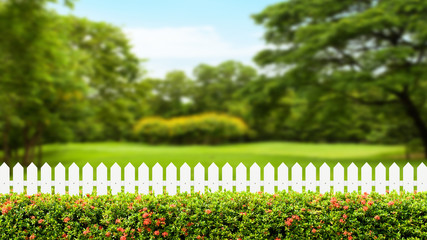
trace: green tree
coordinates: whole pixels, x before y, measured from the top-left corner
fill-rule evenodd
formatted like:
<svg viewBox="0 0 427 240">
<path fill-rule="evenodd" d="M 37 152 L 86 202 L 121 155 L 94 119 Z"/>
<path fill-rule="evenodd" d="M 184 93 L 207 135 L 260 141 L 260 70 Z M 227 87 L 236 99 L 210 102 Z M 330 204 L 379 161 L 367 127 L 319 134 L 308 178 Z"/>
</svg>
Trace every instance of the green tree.
<svg viewBox="0 0 427 240">
<path fill-rule="evenodd" d="M 426 68 L 427 30 L 427 2 L 416 0 L 391 0 L 387 1 L 371 0 L 358 1 L 346 0 L 341 1 L 325 0 L 290 0 L 267 7 L 263 12 L 253 16 L 256 22 L 266 27 L 265 40 L 277 47 L 264 50 L 254 58 L 262 66 L 273 65 L 281 69 L 281 80 L 298 92 L 311 96 L 314 100 L 322 98 L 350 99 L 354 102 L 372 107 L 379 106 L 389 109 L 388 113 L 394 113 L 394 116 L 403 114 L 411 120 L 423 143 L 425 156 L 427 158 L 427 126 L 426 122 L 427 110 L 426 100 L 427 94 Z"/>
</svg>

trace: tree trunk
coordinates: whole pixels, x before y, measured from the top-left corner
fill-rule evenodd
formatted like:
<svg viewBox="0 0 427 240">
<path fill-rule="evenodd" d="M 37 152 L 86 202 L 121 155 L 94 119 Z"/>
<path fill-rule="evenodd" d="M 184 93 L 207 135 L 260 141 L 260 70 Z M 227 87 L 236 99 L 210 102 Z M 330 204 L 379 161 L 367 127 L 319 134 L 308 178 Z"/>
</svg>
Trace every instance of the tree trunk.
<svg viewBox="0 0 427 240">
<path fill-rule="evenodd" d="M 423 120 L 420 114 L 420 113 L 408 94 L 406 93 L 401 93 L 403 94 L 398 94 L 398 96 L 400 100 L 404 107 L 407 114 L 413 121 L 417 129 L 423 144 L 424 152 L 424 158 L 426 158 L 427 160 L 427 126 L 425 122 Z"/>
</svg>

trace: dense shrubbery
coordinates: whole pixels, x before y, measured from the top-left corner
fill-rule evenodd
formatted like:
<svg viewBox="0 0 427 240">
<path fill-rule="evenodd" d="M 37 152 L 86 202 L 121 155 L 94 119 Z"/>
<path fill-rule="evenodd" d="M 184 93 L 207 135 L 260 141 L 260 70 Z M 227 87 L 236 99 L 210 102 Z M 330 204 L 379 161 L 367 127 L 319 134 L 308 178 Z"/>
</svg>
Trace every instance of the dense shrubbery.
<svg viewBox="0 0 427 240">
<path fill-rule="evenodd" d="M 140 137 L 143 141 L 150 143 L 163 143 L 186 144 L 219 144 L 237 140 L 248 134 L 248 128 L 244 121 L 239 118 L 233 117 L 225 114 L 209 113 L 204 114 L 172 118 L 167 120 L 162 118 L 143 118 L 135 125 L 134 130 L 135 134 Z"/>
<path fill-rule="evenodd" d="M 328 194 L 306 193 L 302 194 L 281 192 L 273 195 L 264 193 L 245 193 L 218 192 L 203 194 L 180 194 L 175 196 L 161 195 L 157 196 L 128 194 L 99 196 L 90 195 L 86 196 L 53 195 L 41 194 L 31 196 L 12 194 L 0 195 L 0 203 L 2 210 L 0 217 L 0 236 L 4 239 L 107 239 L 269 239 L 421 239 L 427 239 L 427 193 L 403 194 L 340 194 L 332 195 Z"/>
</svg>

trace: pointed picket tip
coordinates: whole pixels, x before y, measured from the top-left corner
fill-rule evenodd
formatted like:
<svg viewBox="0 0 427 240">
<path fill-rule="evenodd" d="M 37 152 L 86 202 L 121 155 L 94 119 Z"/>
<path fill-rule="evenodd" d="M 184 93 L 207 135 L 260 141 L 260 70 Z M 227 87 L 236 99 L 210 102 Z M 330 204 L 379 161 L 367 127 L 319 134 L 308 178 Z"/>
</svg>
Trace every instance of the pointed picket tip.
<svg viewBox="0 0 427 240">
<path fill-rule="evenodd" d="M 86 163 L 83 168 L 83 169 L 92 168 L 92 166 L 88 163 Z"/>
<path fill-rule="evenodd" d="M 343 168 L 343 165 L 342 164 L 338 162 L 334 167 L 335 168 Z"/>
<path fill-rule="evenodd" d="M 251 167 L 252 168 L 260 168 L 258 164 L 257 163 L 253 163 Z"/>
<path fill-rule="evenodd" d="M 106 165 L 105 164 L 101 162 L 97 167 L 98 168 L 106 168 Z"/>
<path fill-rule="evenodd" d="M 351 168 L 355 168 L 356 167 L 357 168 L 356 164 L 353 162 L 349 165 L 349 169 L 351 166 Z"/>
<path fill-rule="evenodd" d="M 169 168 L 176 168 L 176 167 L 172 162 L 166 167 Z"/>
<path fill-rule="evenodd" d="M 321 168 L 325 168 L 325 167 L 329 168 L 329 166 L 325 161 L 321 166 Z"/>
<path fill-rule="evenodd" d="M 311 162 L 306 166 L 311 168 L 315 167 L 313 163 Z"/>
<path fill-rule="evenodd" d="M 288 168 L 288 166 L 284 163 L 283 162 L 279 165 L 279 169 Z"/>
<path fill-rule="evenodd" d="M 112 166 L 112 168 L 120 168 L 120 167 L 116 161 Z"/>
<path fill-rule="evenodd" d="M 197 168 L 203 167 L 203 166 L 200 162 L 196 164 L 198 165 L 194 166 Z"/>
<path fill-rule="evenodd" d="M 395 168 L 398 167 L 396 168 L 400 167 L 395 163 L 397 162 L 393 162 L 393 165 L 392 163 L 391 167 Z"/>
<path fill-rule="evenodd" d="M 50 168 L 50 166 L 47 162 L 42 165 L 42 169 L 45 168 Z"/>
<path fill-rule="evenodd" d="M 213 163 L 208 167 L 211 168 L 218 168 L 218 166 L 214 163 Z"/>
<path fill-rule="evenodd" d="M 241 168 L 244 167 L 245 169 L 245 165 L 241 162 L 240 163 L 237 167 L 237 168 Z"/>
<path fill-rule="evenodd" d="M 361 167 L 364 168 L 371 168 L 371 167 L 367 162 Z"/>
<path fill-rule="evenodd" d="M 55 168 L 65 168 L 63 164 L 62 163 L 58 163 Z M 46 162 L 45 165 L 47 164 Z"/>
<path fill-rule="evenodd" d="M 4 161 L 3 164 L 2 163 L 0 167 L 9 167 Z"/>
<path fill-rule="evenodd" d="M 427 168 L 427 167 L 423 162 L 416 168 L 418 169 Z"/>
<path fill-rule="evenodd" d="M 270 168 L 274 166 L 269 162 L 264 166 Z M 282 162 L 282 164 L 283 164 L 283 163 Z"/>
<path fill-rule="evenodd" d="M 157 162 L 153 167 L 153 169 L 156 168 L 156 169 L 161 168 L 163 167 Z"/>
<path fill-rule="evenodd" d="M 228 163 L 225 163 L 223 167 L 227 167 L 228 168 L 232 166 L 227 162 Z"/>
<path fill-rule="evenodd" d="M 302 169 L 301 165 L 299 163 L 295 163 L 292 167 L 292 170 L 296 169 L 294 170 L 298 169 Z"/>
<path fill-rule="evenodd" d="M 408 162 L 404 167 L 404 169 L 407 168 L 413 168 L 413 166 Z"/>
<path fill-rule="evenodd" d="M 28 167 L 29 168 L 35 168 L 33 167 L 37 168 L 35 164 L 34 164 L 32 161 Z"/>
<path fill-rule="evenodd" d="M 189 166 L 185 161 L 181 166 L 181 168 L 184 167 L 189 167 Z"/>
<path fill-rule="evenodd" d="M 149 167 L 145 164 L 147 163 L 142 163 L 139 167 L 139 169 L 147 168 Z"/>
<path fill-rule="evenodd" d="M 18 168 L 23 166 L 19 163 L 19 162 L 17 163 L 16 163 L 14 167 L 13 168 L 19 167 Z"/>
<path fill-rule="evenodd" d="M 125 168 L 134 167 L 130 162 L 125 166 Z"/>
</svg>

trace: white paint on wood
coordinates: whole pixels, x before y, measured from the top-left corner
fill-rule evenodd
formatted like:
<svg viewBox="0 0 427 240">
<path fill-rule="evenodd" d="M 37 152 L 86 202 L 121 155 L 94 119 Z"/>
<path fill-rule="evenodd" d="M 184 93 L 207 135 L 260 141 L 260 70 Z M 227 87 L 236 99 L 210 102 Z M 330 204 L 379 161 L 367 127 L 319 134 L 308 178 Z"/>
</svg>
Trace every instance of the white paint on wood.
<svg viewBox="0 0 427 240">
<path fill-rule="evenodd" d="M 394 191 L 400 192 L 400 183 L 399 185 L 400 179 L 400 170 L 399 166 L 395 163 L 393 163 L 389 169 L 389 177 L 390 185 L 389 183 L 390 188 L 390 192 L 396 190 Z"/>
<path fill-rule="evenodd" d="M 316 176 L 317 178 L 316 171 L 316 167 L 311 163 L 309 163 L 305 170 L 306 170 L 306 191 L 316 192 Z"/>
<path fill-rule="evenodd" d="M 292 168 L 292 190 L 301 193 L 302 191 L 302 167 L 297 163 L 296 162 Z"/>
<path fill-rule="evenodd" d="M 158 163 L 156 163 L 152 169 L 153 191 L 155 195 L 163 194 L 163 170 L 162 166 Z"/>
<path fill-rule="evenodd" d="M 66 192 L 65 185 L 66 175 L 65 168 L 62 163 L 58 163 L 58 164 L 55 168 L 55 173 L 54 171 L 55 177 L 55 183 L 54 187 L 55 193 L 61 194 L 65 194 Z"/>
<path fill-rule="evenodd" d="M 414 169 L 410 163 L 408 163 L 404 166 L 403 171 L 403 177 L 404 185 L 403 187 L 404 191 L 413 193 L 412 192 L 414 191 L 414 183 L 413 185 L 414 179 Z"/>
<path fill-rule="evenodd" d="M 288 167 L 283 163 L 282 162 L 278 168 L 278 191 L 283 191 L 284 189 L 287 193 L 289 185 Z"/>
<path fill-rule="evenodd" d="M 213 163 L 209 166 L 208 171 L 208 188 L 213 192 L 215 192 L 219 190 L 219 183 L 218 185 L 219 177 L 219 170 L 218 166 L 214 163 Z"/>
<path fill-rule="evenodd" d="M 125 176 L 124 174 L 125 182 L 125 192 L 128 193 L 134 193 L 136 192 L 135 185 L 135 167 L 130 163 L 128 163 L 125 168 Z"/>
<path fill-rule="evenodd" d="M 93 190 L 93 167 L 88 163 L 87 162 L 83 168 L 83 174 L 82 178 L 83 182 L 83 194 L 92 194 Z"/>
<path fill-rule="evenodd" d="M 239 192 L 243 191 L 247 191 L 247 183 L 246 185 L 247 177 L 247 170 L 244 164 L 242 163 L 241 163 L 237 166 L 236 171 L 236 191 Z"/>
<path fill-rule="evenodd" d="M 222 190 L 231 191 L 233 191 L 233 183 L 232 185 L 233 178 L 233 170 L 230 164 L 228 163 L 227 163 L 223 166 L 222 171 L 222 184 L 223 182 Z"/>
<path fill-rule="evenodd" d="M 261 181 L 260 174 L 260 167 L 257 165 L 259 164 L 254 163 L 250 168 L 250 192 L 255 193 L 260 191 L 260 179 Z"/>
<path fill-rule="evenodd" d="M 96 170 L 97 179 L 96 190 L 98 195 L 107 195 L 108 191 L 107 180 L 108 179 L 107 174 L 107 167 L 105 166 L 106 165 L 102 163 L 100 164 L 99 164 Z"/>
<path fill-rule="evenodd" d="M 177 170 L 176 166 L 172 163 L 171 163 L 167 166 L 166 171 L 166 182 L 167 180 L 166 186 L 166 190 L 169 195 L 176 195 L 177 191 Z"/>
<path fill-rule="evenodd" d="M 23 193 L 24 191 L 23 181 L 24 179 L 24 170 L 22 166 L 18 163 L 13 167 L 13 191 L 17 193 Z"/>
<path fill-rule="evenodd" d="M 339 163 L 337 163 L 334 168 L 333 171 L 333 191 L 337 193 L 338 192 L 344 193 L 344 167 Z"/>
<path fill-rule="evenodd" d="M 375 171 L 375 192 L 382 194 L 385 194 L 386 192 L 386 170 L 385 166 L 381 163 L 380 163 L 376 166 Z"/>
<path fill-rule="evenodd" d="M 191 177 L 191 170 L 190 166 L 186 163 L 185 163 L 181 166 L 180 171 L 180 192 L 183 193 L 188 192 L 186 193 L 191 193 L 191 187 L 190 183 Z"/>
<path fill-rule="evenodd" d="M 31 163 L 27 168 L 27 194 L 30 195 L 36 194 L 38 191 L 38 186 L 37 182 L 38 178 L 38 170 L 34 163 Z"/>
<path fill-rule="evenodd" d="M 110 170 L 111 193 L 115 195 L 116 194 L 120 192 L 121 192 L 121 183 L 122 179 L 121 174 L 121 170 L 120 166 L 116 163 L 114 163 Z"/>
<path fill-rule="evenodd" d="M 205 170 L 202 164 L 200 163 L 199 163 L 195 166 L 194 171 L 194 191 L 197 192 L 202 192 L 202 194 L 205 190 L 204 182 L 205 180 Z"/>
<path fill-rule="evenodd" d="M 363 193 L 371 193 L 372 191 L 372 167 L 367 163 L 365 163 L 362 167 L 361 172 L 362 188 L 361 186 L 362 192 Z"/>
<path fill-rule="evenodd" d="M 41 171 L 41 192 L 44 193 L 52 193 L 52 170 L 48 163 L 46 163 L 42 166 Z"/>
<path fill-rule="evenodd" d="M 417 168 L 417 191 L 420 192 L 427 191 L 427 166 L 423 163 L 421 163 Z"/>
<path fill-rule="evenodd" d="M 0 167 L 0 194 L 8 194 L 10 191 L 10 170 L 6 163 L 3 163 Z"/>
<path fill-rule="evenodd" d="M 351 163 L 349 167 L 347 169 L 348 192 L 350 192 L 350 193 L 355 191 L 358 192 L 358 167 L 353 163 Z"/>
<path fill-rule="evenodd" d="M 143 163 L 139 166 L 138 171 L 138 193 L 144 194 L 148 194 L 149 192 L 149 183 L 148 185 L 149 179 L 149 170 L 148 166 L 144 163 Z"/>
<path fill-rule="evenodd" d="M 272 163 L 267 163 L 267 164 L 264 168 L 264 192 L 266 192 L 272 194 L 275 192 L 274 185 L 274 167 L 270 164 Z"/>
<path fill-rule="evenodd" d="M 320 193 L 323 193 L 330 192 L 330 185 L 331 187 L 330 180 L 331 182 L 330 173 L 330 167 L 325 163 L 324 162 L 320 168 L 320 175 L 319 179 L 320 183 L 320 190 L 319 188 Z"/>
<path fill-rule="evenodd" d="M 69 168 L 69 194 L 72 195 L 78 195 L 79 193 L 79 183 L 80 177 L 79 168 L 74 162 Z"/>
</svg>

